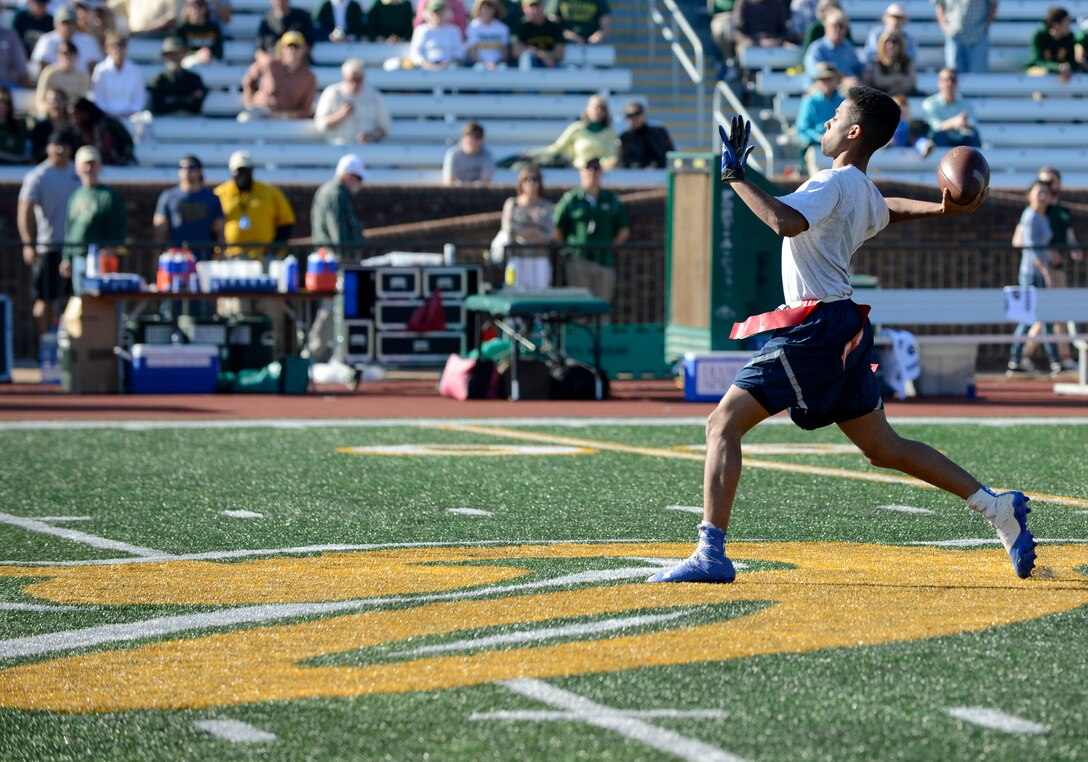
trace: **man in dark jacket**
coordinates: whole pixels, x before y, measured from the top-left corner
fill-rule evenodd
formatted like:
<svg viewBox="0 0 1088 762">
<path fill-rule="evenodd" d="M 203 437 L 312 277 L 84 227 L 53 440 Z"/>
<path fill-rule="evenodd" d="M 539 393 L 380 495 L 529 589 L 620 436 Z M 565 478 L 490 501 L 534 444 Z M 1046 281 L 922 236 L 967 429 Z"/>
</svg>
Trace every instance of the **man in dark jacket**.
<svg viewBox="0 0 1088 762">
<path fill-rule="evenodd" d="M 198 115 L 201 111 L 202 105 L 207 93 L 203 82 L 199 75 L 181 67 L 181 61 L 188 51 L 184 41 L 176 37 L 168 37 L 162 43 L 161 54 L 166 68 L 151 81 L 149 103 L 151 112 L 156 115 Z"/>
<path fill-rule="evenodd" d="M 626 168 L 664 168 L 666 164 L 666 153 L 676 150 L 666 128 L 647 125 L 646 107 L 638 101 L 631 101 L 626 104 L 624 111 L 629 128 L 620 135 L 620 146 L 619 166 Z"/>
</svg>

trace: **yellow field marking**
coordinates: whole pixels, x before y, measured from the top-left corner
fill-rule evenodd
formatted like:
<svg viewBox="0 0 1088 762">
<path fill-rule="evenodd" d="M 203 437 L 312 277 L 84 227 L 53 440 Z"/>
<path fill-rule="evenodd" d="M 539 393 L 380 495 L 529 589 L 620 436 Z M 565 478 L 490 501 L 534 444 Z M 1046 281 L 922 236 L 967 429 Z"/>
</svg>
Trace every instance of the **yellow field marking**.
<svg viewBox="0 0 1088 762">
<path fill-rule="evenodd" d="M 623 584 L 544 592 L 514 591 L 505 597 L 434 602 L 107 650 L 0 669 L 0 707 L 67 712 L 166 710 L 457 688 L 520 678 L 543 678 L 715 661 L 932 638 L 1026 621 L 1088 605 L 1088 579 L 1074 571 L 1085 562 L 1081 545 L 1047 547 L 1045 576 L 1023 582 L 1014 578 L 1005 554 L 999 549 L 965 551 L 926 547 L 794 542 L 729 546 L 738 561 L 784 563 L 788 568 L 743 572 L 733 585 Z M 455 582 L 474 584 L 473 572 L 485 579 L 531 575 L 530 569 L 515 567 L 518 559 L 677 557 L 691 551 L 687 543 L 615 543 L 453 548 L 415 548 L 348 554 L 361 577 L 373 575 L 387 592 L 447 590 Z M 614 637 L 417 658 L 386 659 L 354 666 L 309 665 L 307 660 L 389 644 L 405 646 L 433 636 L 643 610 L 710 606 L 740 601 L 767 602 L 767 607 L 737 618 L 691 624 L 680 618 L 664 629 Z M 313 557 L 300 559 L 293 578 L 279 580 L 289 591 L 296 582 L 336 588 L 344 566 Z M 87 571 L 70 567 L 4 568 L 4 574 L 77 580 Z M 99 587 L 102 603 L 145 602 L 146 591 L 131 591 L 116 581 Z M 215 565 L 231 582 L 259 576 L 254 562 Z M 188 576 L 194 562 L 167 562 L 159 584 Z M 261 600 L 262 583 L 254 581 L 254 600 Z M 118 570 L 99 568 L 103 582 Z M 64 583 L 52 591 L 62 598 Z"/>
<path fill-rule="evenodd" d="M 516 430 L 506 428 L 465 424 L 449 424 L 438 427 L 444 429 L 500 437 L 584 447 L 600 450 L 692 461 L 703 463 L 705 459 L 704 454 L 671 449 L 645 447 Z M 929 489 L 938 489 L 932 485 L 912 477 L 881 473 L 863 472 L 847 469 L 787 463 L 744 457 L 744 467 L 881 483 L 898 484 Z M 1088 508 L 1088 499 L 1024 491 L 1025 495 L 1034 500 Z"/>
<path fill-rule="evenodd" d="M 545 445 L 530 446 L 520 445 L 448 444 L 426 443 L 428 444 L 400 444 L 344 447 L 336 448 L 335 452 L 345 454 L 414 457 L 425 456 L 454 457 L 548 456 L 594 454 L 594 450 L 588 448 L 567 446 Z"/>
</svg>

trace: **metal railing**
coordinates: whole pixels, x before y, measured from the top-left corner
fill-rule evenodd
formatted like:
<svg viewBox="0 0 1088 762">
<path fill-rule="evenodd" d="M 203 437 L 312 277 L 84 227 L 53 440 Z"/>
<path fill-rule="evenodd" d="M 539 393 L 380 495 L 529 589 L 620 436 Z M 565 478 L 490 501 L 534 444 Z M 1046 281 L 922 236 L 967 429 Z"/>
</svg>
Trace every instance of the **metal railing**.
<svg viewBox="0 0 1088 762">
<path fill-rule="evenodd" d="M 677 98 L 679 91 L 679 68 L 682 67 L 688 75 L 696 90 L 696 111 L 697 125 L 705 124 L 705 57 L 702 42 L 674 0 L 649 0 L 647 7 L 650 45 L 649 58 L 651 63 L 655 62 L 656 48 L 656 41 L 658 33 L 667 42 L 672 53 L 673 96 Z M 691 46 L 691 56 L 685 51 L 684 41 Z M 668 16 L 660 10 L 659 5 L 663 6 L 668 12 Z"/>
<path fill-rule="evenodd" d="M 741 100 L 726 81 L 718 81 L 714 87 L 712 107 L 715 126 L 723 126 L 728 133 L 731 113 L 739 115 L 751 124 L 751 137 L 762 150 L 762 157 L 754 153 L 750 160 L 753 166 L 769 178 L 775 174 L 775 147 L 762 130 L 758 121 L 754 119 Z M 723 101 L 729 106 L 731 112 L 725 111 Z"/>
</svg>

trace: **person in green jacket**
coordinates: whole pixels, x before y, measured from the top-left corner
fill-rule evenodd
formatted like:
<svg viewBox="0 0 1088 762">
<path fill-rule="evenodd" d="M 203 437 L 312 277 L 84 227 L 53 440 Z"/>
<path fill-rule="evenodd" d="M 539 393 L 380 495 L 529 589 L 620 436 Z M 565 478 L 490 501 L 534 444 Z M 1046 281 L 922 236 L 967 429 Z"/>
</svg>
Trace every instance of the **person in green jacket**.
<svg viewBox="0 0 1088 762">
<path fill-rule="evenodd" d="M 100 183 L 99 176 L 102 165 L 102 158 L 97 148 L 85 145 L 77 150 L 75 156 L 75 169 L 82 185 L 71 196 L 68 202 L 64 252 L 59 272 L 63 278 L 72 278 L 73 259 L 85 257 L 90 245 L 98 245 L 100 255 L 110 255 L 112 247 L 122 244 L 127 234 L 127 214 L 123 199 L 115 190 Z"/>
<path fill-rule="evenodd" d="M 311 209 L 311 236 L 315 247 L 325 246 L 341 257 L 357 258 L 358 251 L 353 249 L 363 244 L 363 226 L 356 213 L 352 197 L 361 190 L 367 174 L 364 162 L 355 154 L 348 154 L 339 159 L 333 179 L 320 186 L 314 196 Z"/>
<path fill-rule="evenodd" d="M 1046 13 L 1043 24 L 1034 34 L 1031 45 L 1031 56 L 1025 67 L 1026 72 L 1033 74 L 1054 73 L 1063 81 L 1067 81 L 1075 72 L 1084 70 L 1076 58 L 1076 41 L 1071 29 L 1072 19 L 1068 11 L 1060 7 L 1051 7 Z"/>
</svg>

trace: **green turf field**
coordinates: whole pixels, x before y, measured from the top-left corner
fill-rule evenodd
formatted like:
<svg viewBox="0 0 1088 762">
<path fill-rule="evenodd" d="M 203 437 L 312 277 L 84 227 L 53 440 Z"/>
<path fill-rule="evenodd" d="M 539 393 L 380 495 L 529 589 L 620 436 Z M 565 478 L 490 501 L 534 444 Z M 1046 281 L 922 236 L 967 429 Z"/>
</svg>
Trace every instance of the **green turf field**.
<svg viewBox="0 0 1088 762">
<path fill-rule="evenodd" d="M 1041 421 L 1000 425 L 957 422 L 899 423 L 899 431 L 937 446 L 995 488 L 1017 488 L 1033 495 L 1031 525 L 1040 542 L 1037 576 L 1019 581 L 986 522 L 953 497 L 868 465 L 835 429 L 809 433 L 772 422 L 751 432 L 729 543 L 740 574 L 733 585 L 647 585 L 645 576 L 691 551 L 701 498 L 702 426 L 692 422 L 536 422 L 514 425 L 499 422 L 320 425 L 0 426 L 0 759 L 777 760 L 1085 760 L 1088 749 L 1088 426 Z"/>
</svg>

